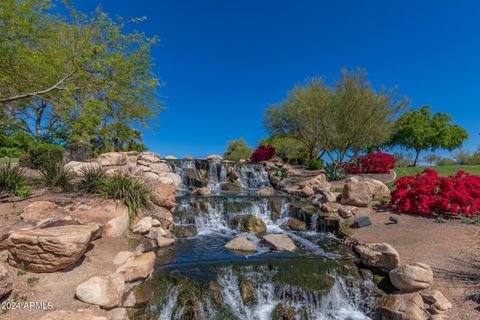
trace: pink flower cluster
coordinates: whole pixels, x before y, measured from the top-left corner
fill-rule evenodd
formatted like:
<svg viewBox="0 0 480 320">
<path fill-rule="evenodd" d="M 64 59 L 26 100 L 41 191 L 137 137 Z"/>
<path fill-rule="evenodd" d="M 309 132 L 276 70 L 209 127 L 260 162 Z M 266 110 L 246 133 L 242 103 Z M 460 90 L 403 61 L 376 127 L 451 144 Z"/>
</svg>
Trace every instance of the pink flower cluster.
<svg viewBox="0 0 480 320">
<path fill-rule="evenodd" d="M 456 175 L 445 177 L 440 177 L 436 171 L 428 168 L 414 176 L 408 176 L 398 179 L 395 183 L 396 189 L 391 194 L 391 198 L 389 206 L 394 208 L 400 212 L 414 214 L 418 213 L 428 215 L 435 213 L 453 212 L 455 215 L 462 214 L 468 217 L 477 215 L 480 210 L 480 176 L 471 175 L 462 171 L 458 171 Z"/>
<path fill-rule="evenodd" d="M 267 161 L 271 159 L 275 156 L 275 148 L 272 146 L 259 146 L 252 154 L 250 158 L 251 161 L 255 163 L 261 162 L 263 161 Z"/>
<path fill-rule="evenodd" d="M 359 156 L 356 160 L 346 164 L 344 166 L 345 171 L 350 174 L 375 173 L 388 173 L 395 167 L 396 159 L 392 155 L 380 151 L 376 152 L 371 152 L 364 156 Z"/>
</svg>

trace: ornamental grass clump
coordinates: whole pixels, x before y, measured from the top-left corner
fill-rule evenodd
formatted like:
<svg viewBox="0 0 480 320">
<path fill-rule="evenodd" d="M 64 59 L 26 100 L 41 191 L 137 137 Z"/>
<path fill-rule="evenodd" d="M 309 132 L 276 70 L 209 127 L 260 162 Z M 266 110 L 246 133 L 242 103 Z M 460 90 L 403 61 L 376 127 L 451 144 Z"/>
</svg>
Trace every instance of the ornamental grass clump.
<svg viewBox="0 0 480 320">
<path fill-rule="evenodd" d="M 140 179 L 135 178 L 123 173 L 119 173 L 103 179 L 99 187 L 98 192 L 100 195 L 107 199 L 112 199 L 121 201 L 125 205 L 127 206 L 129 212 L 130 222 L 132 222 L 135 217 L 138 210 L 144 208 L 151 208 L 151 192 Z"/>
<path fill-rule="evenodd" d="M 40 171 L 41 179 L 42 183 L 47 187 L 51 189 L 55 188 L 59 188 L 64 191 L 69 191 L 73 189 L 73 184 L 74 174 L 69 168 L 64 166 L 61 162 L 55 161 L 48 161 L 43 164 L 39 170 Z"/>
<path fill-rule="evenodd" d="M 348 175 L 341 163 L 335 162 L 333 162 L 328 164 L 324 167 L 325 175 L 328 181 L 337 181 L 345 179 Z"/>
<path fill-rule="evenodd" d="M 468 217 L 474 217 L 480 212 L 480 176 L 471 175 L 462 171 L 458 171 L 456 175 L 445 177 L 439 176 L 437 172 L 428 168 L 414 176 L 406 176 L 399 179 L 394 184 L 396 188 L 391 194 L 391 199 L 388 205 L 401 213 L 431 215 L 437 213 L 451 213 Z"/>
<path fill-rule="evenodd" d="M 94 194 L 99 193 L 101 186 L 104 182 L 107 177 L 104 169 L 100 167 L 85 167 L 81 169 L 81 177 L 77 185 L 79 191 L 89 194 Z"/>
<path fill-rule="evenodd" d="M 31 191 L 26 185 L 27 181 L 25 172 L 22 168 L 18 166 L 13 166 L 9 161 L 8 163 L 0 165 L 0 194 L 13 195 L 23 197 L 30 195 Z"/>
</svg>

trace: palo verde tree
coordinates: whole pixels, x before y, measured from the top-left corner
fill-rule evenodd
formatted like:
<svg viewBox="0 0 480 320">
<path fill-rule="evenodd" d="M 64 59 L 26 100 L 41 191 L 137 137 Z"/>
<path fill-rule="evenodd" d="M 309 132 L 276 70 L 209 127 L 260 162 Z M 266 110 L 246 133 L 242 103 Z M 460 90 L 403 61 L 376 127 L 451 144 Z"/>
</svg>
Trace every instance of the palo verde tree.
<svg viewBox="0 0 480 320">
<path fill-rule="evenodd" d="M 452 119 L 450 115 L 443 113 L 438 113 L 432 114 L 430 106 L 425 106 L 420 109 L 411 111 L 404 114 L 396 121 L 395 128 L 390 143 L 392 145 L 398 145 L 407 149 L 413 149 L 415 152 L 415 159 L 413 164 L 415 167 L 420 155 L 421 151 L 426 150 L 434 151 L 438 149 L 446 149 L 450 151 L 461 146 L 468 137 L 466 130 L 456 125 L 452 124 Z"/>
<path fill-rule="evenodd" d="M 247 144 L 243 138 L 239 138 L 241 139 L 230 141 L 229 140 L 227 149 L 225 152 L 223 157 L 228 160 L 237 161 L 241 160 L 242 159 L 246 159 L 250 157 L 253 151 Z"/>
<path fill-rule="evenodd" d="M 38 142 L 83 142 L 102 151 L 110 149 L 124 149 L 141 142 L 139 127 L 148 125 L 150 119 L 155 118 L 160 110 L 157 94 L 159 82 L 152 69 L 151 47 L 157 43 L 157 38 L 150 38 L 139 32 L 125 32 L 126 23 L 139 23 L 143 18 L 126 22 L 119 18 L 114 20 L 98 8 L 93 15 L 85 15 L 76 11 L 67 2 L 66 6 L 71 15 L 67 18 L 50 12 L 51 2 L 39 0 L 4 0 L 0 5 L 0 49 L 0 69 L 2 73 L 0 80 L 0 104 L 8 116 L 19 120 L 19 129 L 32 136 Z"/>
</svg>

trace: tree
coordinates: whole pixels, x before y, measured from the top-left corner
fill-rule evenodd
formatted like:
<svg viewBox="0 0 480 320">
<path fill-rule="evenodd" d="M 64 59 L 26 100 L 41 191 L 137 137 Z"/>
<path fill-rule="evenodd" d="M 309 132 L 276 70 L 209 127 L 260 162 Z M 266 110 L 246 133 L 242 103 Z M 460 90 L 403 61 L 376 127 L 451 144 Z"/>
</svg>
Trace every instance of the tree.
<svg viewBox="0 0 480 320">
<path fill-rule="evenodd" d="M 282 159 L 287 163 L 302 164 L 307 157 L 307 152 L 302 144 L 299 144 L 297 140 L 293 138 L 279 136 L 273 135 L 266 139 L 262 139 L 259 143 L 260 146 L 268 146 L 270 145 L 274 147 L 276 152 L 276 156 L 280 157 Z"/>
<path fill-rule="evenodd" d="M 153 66 L 150 50 L 157 41 L 157 37 L 149 38 L 139 32 L 125 32 L 126 23 L 121 19 L 112 20 L 98 8 L 93 15 L 85 15 L 76 11 L 67 4 L 70 17 L 66 18 L 58 14 L 48 13 L 51 6 L 49 1 L 35 0 L 4 0 L 0 5 L 0 21 L 7 21 L 0 25 L 0 69 L 2 73 L 0 80 L 0 104 L 11 118 L 19 120 L 19 130 L 31 135 L 38 142 L 52 142 L 59 143 L 82 142 L 94 147 L 111 143 L 98 151 L 118 148 L 121 140 L 123 147 L 141 142 L 140 128 L 148 125 L 161 109 L 157 96 L 158 80 L 152 70 Z M 144 19 L 136 19 L 127 23 L 138 23 Z M 117 133 L 122 136 L 111 137 Z"/>
<path fill-rule="evenodd" d="M 246 143 L 244 139 L 240 137 L 240 139 L 230 141 L 229 140 L 227 149 L 224 154 L 224 158 L 228 160 L 237 161 L 241 160 L 242 159 L 246 159 L 250 157 L 253 151 Z"/>
<path fill-rule="evenodd" d="M 394 132 L 390 144 L 393 145 L 398 145 L 407 149 L 413 149 L 415 153 L 414 167 L 416 165 L 422 150 L 429 150 L 433 152 L 438 149 L 446 149 L 450 151 L 461 146 L 468 137 L 467 131 L 457 125 L 453 125 L 451 116 L 444 113 L 438 113 L 432 114 L 431 110 L 429 106 L 423 106 L 425 107 L 405 113 L 396 122 Z"/>
</svg>

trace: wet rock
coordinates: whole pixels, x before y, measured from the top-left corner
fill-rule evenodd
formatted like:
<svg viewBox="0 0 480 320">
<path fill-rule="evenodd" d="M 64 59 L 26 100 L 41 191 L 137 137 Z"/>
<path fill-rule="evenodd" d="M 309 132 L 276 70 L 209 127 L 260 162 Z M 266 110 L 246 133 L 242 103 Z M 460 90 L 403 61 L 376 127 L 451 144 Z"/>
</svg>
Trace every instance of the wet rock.
<svg viewBox="0 0 480 320">
<path fill-rule="evenodd" d="M 271 187 L 263 187 L 258 190 L 257 195 L 262 196 L 271 196 L 275 194 L 275 190 Z"/>
<path fill-rule="evenodd" d="M 115 257 L 114 256 L 113 263 L 116 266 L 124 265 L 123 264 L 134 257 L 134 253 L 129 251 L 121 251 L 120 253 L 119 251 Z"/>
<path fill-rule="evenodd" d="M 408 293 L 406 294 L 390 294 L 386 295 L 379 300 L 377 308 L 377 312 L 379 320 L 427 320 L 428 316 L 424 310 L 424 306 L 422 298 L 418 293 Z"/>
<path fill-rule="evenodd" d="M 236 183 L 229 182 L 225 182 L 220 184 L 220 187 L 222 191 L 233 192 L 238 192 L 242 190 L 240 184 Z"/>
<path fill-rule="evenodd" d="M 390 194 L 388 187 L 380 181 L 372 179 L 355 176 L 348 179 L 345 184 L 342 195 L 341 202 L 343 204 L 352 205 L 360 207 L 367 207 L 370 203 L 373 197 L 380 198 L 386 196 Z"/>
<path fill-rule="evenodd" d="M 296 319 L 296 315 L 295 310 L 294 308 L 283 303 L 278 303 L 272 312 L 271 319 L 274 320 L 294 320 Z"/>
<path fill-rule="evenodd" d="M 193 191 L 192 194 L 197 195 L 210 195 L 212 193 L 210 189 L 207 187 L 201 187 L 203 188 L 198 188 Z"/>
<path fill-rule="evenodd" d="M 411 291 L 415 291 L 429 288 L 433 283 L 433 273 L 431 269 L 428 265 L 421 263 L 415 263 L 411 264 L 398 267 L 390 271 L 389 276 L 391 282 L 396 288 L 407 292 Z"/>
<path fill-rule="evenodd" d="M 210 281 L 209 285 L 209 289 L 214 303 L 217 307 L 222 307 L 224 303 L 223 300 L 222 291 L 222 287 L 217 283 L 213 281 Z"/>
<path fill-rule="evenodd" d="M 264 233 L 266 232 L 266 225 L 264 221 L 252 215 L 247 215 L 242 218 L 241 225 L 241 231 L 255 234 Z"/>
<path fill-rule="evenodd" d="M 288 251 L 292 252 L 296 250 L 297 248 L 293 241 L 286 235 L 284 234 L 270 234 L 263 237 L 263 239 L 269 244 L 279 251 Z"/>
<path fill-rule="evenodd" d="M 246 236 L 239 236 L 228 242 L 225 246 L 225 248 L 232 250 L 243 251 L 247 251 L 251 252 L 252 251 L 256 251 L 256 245 L 245 237 Z"/>
<path fill-rule="evenodd" d="M 276 197 L 270 197 L 268 201 L 269 201 L 269 205 L 271 209 L 271 219 L 274 221 L 280 218 L 281 214 L 282 214 L 283 202 L 282 198 Z"/>
<path fill-rule="evenodd" d="M 244 305 L 249 305 L 254 303 L 256 298 L 255 295 L 255 289 L 252 281 L 250 280 L 243 280 L 240 285 L 240 290 L 242 301 Z"/>
<path fill-rule="evenodd" d="M 171 209 L 175 206 L 176 202 L 175 203 L 176 188 L 175 186 L 168 184 L 157 184 L 153 187 L 152 192 L 152 200 L 155 204 L 159 206 L 167 209 Z"/>
<path fill-rule="evenodd" d="M 91 241 L 99 229 L 99 225 L 71 225 L 41 229 L 37 229 L 12 233 L 8 239 L 7 245 L 9 255 L 8 262 L 13 266 L 18 267 L 22 266 L 26 270 L 32 272 L 52 272 L 64 269 L 75 263 L 82 257 Z"/>
<path fill-rule="evenodd" d="M 127 164 L 128 160 L 128 159 L 125 153 L 119 152 L 110 152 L 102 154 L 96 159 L 96 162 L 100 164 L 102 166 L 122 166 Z"/>
<path fill-rule="evenodd" d="M 168 210 L 162 207 L 157 207 L 150 213 L 152 217 L 160 222 L 160 226 L 161 226 L 165 229 L 167 229 L 172 225 L 173 221 L 173 217 L 172 213 Z"/>
<path fill-rule="evenodd" d="M 146 279 L 153 271 L 156 256 L 153 252 L 149 252 L 137 256 L 130 260 L 129 260 L 116 270 L 116 273 L 121 274 L 125 280 L 125 282 L 133 282 Z"/>
<path fill-rule="evenodd" d="M 134 232 L 132 233 L 141 234 L 145 234 L 149 232 L 152 227 L 152 217 L 148 216 L 141 219 L 141 220 L 136 223 L 132 230 Z"/>
<path fill-rule="evenodd" d="M 384 272 L 388 272 L 398 267 L 400 263 L 400 259 L 399 254 L 392 246 L 386 243 L 367 243 L 363 244 L 359 244 L 353 248 L 359 255 L 360 259 L 364 265 L 376 268 Z"/>
<path fill-rule="evenodd" d="M 305 222 L 302 221 L 296 218 L 290 217 L 285 223 L 282 227 L 285 229 L 289 230 L 298 231 L 306 231 L 308 228 Z"/>
<path fill-rule="evenodd" d="M 0 263 L 0 301 L 5 296 L 11 292 L 13 284 L 8 274 L 8 272 L 4 265 Z"/>
<path fill-rule="evenodd" d="M 95 315 L 89 312 L 77 312 L 69 310 L 58 310 L 51 312 L 43 316 L 40 320 L 111 320 L 113 319 L 108 319 L 107 317 Z"/>
<path fill-rule="evenodd" d="M 434 312 L 435 313 L 442 313 L 446 312 L 453 307 L 452 306 L 452 305 L 444 295 L 438 290 L 428 290 L 420 292 L 420 293 L 423 299 L 431 304 L 431 308 Z"/>
<path fill-rule="evenodd" d="M 80 300 L 87 303 L 97 305 L 106 308 L 111 308 L 119 305 L 125 289 L 124 279 L 122 275 L 118 273 L 115 273 L 108 276 L 95 276 L 77 286 L 75 293 L 75 296 Z"/>
<path fill-rule="evenodd" d="M 197 230 L 196 225 L 176 225 L 173 229 L 173 233 L 176 237 L 183 238 L 193 237 L 197 235 Z"/>
</svg>

